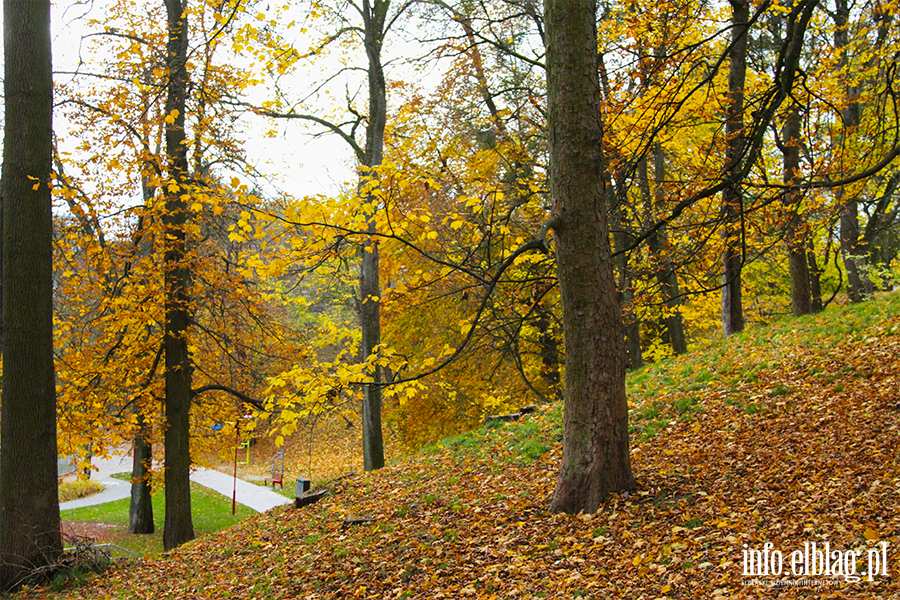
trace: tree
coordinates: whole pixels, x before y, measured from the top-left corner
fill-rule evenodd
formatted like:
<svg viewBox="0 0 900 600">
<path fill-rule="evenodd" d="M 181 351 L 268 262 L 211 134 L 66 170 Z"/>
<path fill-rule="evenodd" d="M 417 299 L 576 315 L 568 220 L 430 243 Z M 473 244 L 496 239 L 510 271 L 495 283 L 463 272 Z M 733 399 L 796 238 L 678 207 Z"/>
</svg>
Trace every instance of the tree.
<svg viewBox="0 0 900 600">
<path fill-rule="evenodd" d="M 602 180 L 603 163 L 600 94 L 596 45 L 596 4 L 591 0 L 544 0 L 547 59 L 548 121 L 550 147 L 550 185 L 566 352 L 564 429 L 562 466 L 550 510 L 562 512 L 595 511 L 610 493 L 632 489 L 635 485 L 630 464 L 622 325 L 608 236 L 607 201 Z"/>
<path fill-rule="evenodd" d="M 190 477 L 190 411 L 192 396 L 192 370 L 188 342 L 188 328 L 191 322 L 190 305 L 191 272 L 186 262 L 186 227 L 188 223 L 188 171 L 185 126 L 185 112 L 188 78 L 187 68 L 188 24 L 185 8 L 181 0 L 166 0 L 168 38 L 166 58 L 169 78 L 167 90 L 165 143 L 169 169 L 163 222 L 165 231 L 164 277 L 165 285 L 165 448 L 166 510 L 163 540 L 165 549 L 173 548 L 194 538 L 191 514 Z"/>
<path fill-rule="evenodd" d="M 138 414 L 137 421 L 138 430 L 133 439 L 133 460 L 131 496 L 129 508 L 129 523 L 128 532 L 132 534 L 152 534 L 155 530 L 150 483 L 152 456 L 152 446 L 146 421 L 142 414 Z"/>
<path fill-rule="evenodd" d="M 384 383 L 382 367 L 378 360 L 381 343 L 381 289 L 379 267 L 378 217 L 383 208 L 383 195 L 380 189 L 379 168 L 383 163 L 385 129 L 387 122 L 387 87 L 382 57 L 384 41 L 391 28 L 412 2 L 407 1 L 391 12 L 391 0 L 362 0 L 361 2 L 347 1 L 341 9 L 334 9 L 333 16 L 342 24 L 337 32 L 326 37 L 320 48 L 307 56 L 313 56 L 330 44 L 349 34 L 360 35 L 366 59 L 366 72 L 368 110 L 365 118 L 355 111 L 348 97 L 349 109 L 355 116 L 350 132 L 344 131 L 340 125 L 312 115 L 294 113 L 280 113 L 271 109 L 255 109 L 258 113 L 272 117 L 296 119 L 315 123 L 340 136 L 353 150 L 359 165 L 359 178 L 357 193 L 365 226 L 365 235 L 360 250 L 357 308 L 361 335 L 359 350 L 360 361 L 367 364 L 361 404 L 364 470 L 369 471 L 384 467 L 384 448 L 382 428 L 382 400 Z M 361 144 L 353 137 L 361 121 L 365 121 L 365 144 Z M 363 23 L 354 22 L 347 13 L 358 15 Z M 290 56 L 300 56 L 292 50 Z"/>
<path fill-rule="evenodd" d="M 802 194 L 796 185 L 800 178 L 800 139 L 801 115 L 799 106 L 792 104 L 789 108 L 782 127 L 783 159 L 783 176 L 786 189 L 782 201 L 786 215 L 785 234 L 788 251 L 792 311 L 795 317 L 813 312 L 808 255 L 807 250 L 810 242 L 807 223 L 801 211 L 800 203 L 802 199 Z"/>
<path fill-rule="evenodd" d="M 723 332 L 726 336 L 744 330 L 741 271 L 744 260 L 744 235 L 741 163 L 746 144 L 744 126 L 744 103 L 747 63 L 747 52 L 749 32 L 750 6 L 749 0 L 731 0 L 732 12 L 732 36 L 729 54 L 730 64 L 728 80 L 728 91 L 725 120 L 726 148 L 726 185 L 722 197 L 725 224 L 722 285 L 722 320 Z"/>
<path fill-rule="evenodd" d="M 380 199 L 373 192 L 377 187 L 377 168 L 383 162 L 384 135 L 387 111 L 386 83 L 381 57 L 382 47 L 388 27 L 389 0 L 362 0 L 361 7 L 356 7 L 363 19 L 364 47 L 367 59 L 368 97 L 369 109 L 366 128 L 366 143 L 360 163 L 360 187 L 365 213 L 367 232 L 374 235 L 377 231 L 376 216 Z M 359 283 L 359 309 L 361 329 L 361 361 L 367 361 L 381 343 L 379 252 L 377 240 L 370 238 L 362 244 Z M 380 366 L 376 364 L 371 374 L 372 381 L 365 385 L 362 409 L 363 447 L 364 467 L 367 472 L 384 467 L 384 454 L 382 430 L 382 375 Z"/>
<path fill-rule="evenodd" d="M 4 0 L 4 57 L 5 134 L 2 172 L 4 293 L 3 308 L 4 349 L 3 360 L 2 442 L 0 454 L 0 588 L 17 588 L 32 571 L 55 562 L 62 551 L 57 486 L 56 392 L 53 347 L 52 226 L 51 201 L 52 129 L 52 80 L 49 0 L 23 2 Z"/>
</svg>

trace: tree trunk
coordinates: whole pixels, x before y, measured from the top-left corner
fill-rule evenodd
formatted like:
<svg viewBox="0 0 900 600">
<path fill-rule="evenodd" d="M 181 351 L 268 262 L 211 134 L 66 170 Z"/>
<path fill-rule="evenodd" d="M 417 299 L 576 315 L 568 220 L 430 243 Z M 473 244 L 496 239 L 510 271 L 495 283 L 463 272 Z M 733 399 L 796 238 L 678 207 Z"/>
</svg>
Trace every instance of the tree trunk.
<svg viewBox="0 0 900 600">
<path fill-rule="evenodd" d="M 618 253 L 615 258 L 615 262 L 618 273 L 619 302 L 623 309 L 623 322 L 625 334 L 626 368 L 630 370 L 640 368 L 643 364 L 640 333 L 640 321 L 635 314 L 633 308 L 633 284 L 629 267 L 627 253 L 623 252 L 628 240 L 628 222 L 623 209 L 621 198 L 616 198 L 617 202 L 612 212 L 613 224 L 613 237 L 615 249 Z M 605 189 L 610 190 L 609 182 L 604 182 Z M 645 167 L 646 161 L 639 163 Z"/>
<path fill-rule="evenodd" d="M 566 358 L 563 457 L 555 494 L 549 509 L 555 512 L 595 512 L 611 493 L 634 488 L 630 461 L 625 388 L 624 338 L 616 290 L 607 219 L 607 205 L 602 178 L 602 127 L 596 44 L 596 4 L 590 0 L 545 0 L 547 59 L 548 116 L 550 151 L 550 186 L 554 212 L 558 273 L 562 305 Z"/>
<path fill-rule="evenodd" d="M 852 303 L 861 302 L 874 293 L 874 287 L 865 271 L 867 265 L 868 245 L 860 242 L 860 228 L 858 218 L 858 204 L 855 197 L 847 198 L 845 188 L 836 188 L 835 199 L 841 207 L 840 218 L 840 247 L 848 279 L 848 295 Z M 848 63 L 846 48 L 849 44 L 848 24 L 850 12 L 847 0 L 837 0 L 834 15 L 835 24 L 834 43 L 839 52 L 839 68 L 846 71 Z M 848 82 L 845 89 L 846 104 L 842 109 L 843 139 L 845 144 L 860 124 L 859 88 L 849 83 L 849 77 L 844 77 Z M 842 177 L 848 170 L 842 166 L 837 177 Z"/>
<path fill-rule="evenodd" d="M 138 414 L 138 432 L 134 437 L 133 461 L 131 495 L 129 515 L 129 527 L 128 532 L 132 534 L 150 534 L 155 532 L 151 494 L 151 480 L 152 446 L 149 439 L 149 431 L 143 415 Z"/>
<path fill-rule="evenodd" d="M 798 105 L 792 105 L 789 110 L 782 129 L 783 149 L 783 173 L 784 183 L 788 188 L 783 195 L 782 202 L 786 220 L 785 227 L 785 237 L 788 249 L 792 310 L 794 317 L 812 313 L 812 302 L 810 286 L 809 267 L 807 252 L 808 226 L 806 220 L 801 211 L 800 204 L 802 197 L 800 190 L 796 187 L 799 181 L 800 163 L 800 137 L 801 115 Z"/>
<path fill-rule="evenodd" d="M 17 588 L 32 570 L 55 562 L 62 551 L 57 481 L 56 400 L 53 342 L 52 222 L 50 181 L 52 154 L 52 80 L 49 0 L 4 1 L 4 59 L 5 132 L 2 172 L 2 195 L 4 204 L 3 261 L 6 268 L 3 292 L 4 323 L 3 386 L 0 432 L 0 588 Z"/>
<path fill-rule="evenodd" d="M 386 122 L 386 85 L 381 57 L 389 0 L 363 0 L 364 42 L 368 63 L 369 113 L 366 134 L 366 144 L 361 172 L 360 192 L 366 212 L 368 234 L 376 233 L 375 215 L 378 209 L 379 199 L 372 193 L 373 181 L 378 178 L 377 167 L 381 165 L 383 158 L 384 133 Z M 377 240 L 373 237 L 363 243 L 360 271 L 360 284 L 361 359 L 366 360 L 381 342 L 380 306 L 379 255 Z M 372 383 L 365 386 L 362 413 L 364 468 L 367 472 L 384 467 L 383 438 L 381 420 L 382 394 L 381 386 L 382 380 L 380 367 L 375 367 L 371 373 Z"/>
<path fill-rule="evenodd" d="M 190 319 L 190 295 L 191 273 L 186 261 L 187 202 L 181 198 L 188 188 L 185 125 L 185 109 L 188 77 L 186 68 L 188 24 L 182 0 L 166 0 L 168 25 L 167 62 L 169 77 L 166 104 L 166 113 L 170 121 L 166 126 L 165 136 L 169 171 L 163 220 L 166 233 L 165 266 L 165 365 L 165 404 L 166 428 L 164 437 L 165 449 L 165 520 L 163 540 L 165 550 L 171 549 L 193 538 L 190 489 L 190 423 L 189 418 L 192 376 L 187 336 Z"/>
<path fill-rule="evenodd" d="M 538 344 L 540 349 L 541 363 L 540 373 L 547 390 L 547 397 L 556 400 L 560 399 L 560 389 L 559 354 L 557 342 L 552 329 L 553 320 L 551 311 L 544 304 L 543 299 L 549 288 L 550 284 L 535 283 L 532 288 L 532 298 L 534 305 L 534 310 L 537 317 L 536 326 L 538 330 Z"/>
<path fill-rule="evenodd" d="M 665 341 L 670 344 L 674 352 L 680 355 L 687 352 L 687 347 L 683 321 L 680 309 L 681 303 L 678 279 L 672 260 L 668 255 L 666 226 L 662 225 L 648 240 L 651 253 L 658 262 L 656 274 L 668 314 L 663 321 L 665 332 Z M 655 189 L 653 195 L 654 202 L 658 205 L 662 205 L 664 198 L 663 183 L 665 179 L 665 155 L 661 144 L 656 143 L 653 148 Z M 648 214 L 656 215 L 654 210 Z"/>
<path fill-rule="evenodd" d="M 722 261 L 723 269 L 721 298 L 723 334 L 727 336 L 744 329 L 744 319 L 742 305 L 741 272 L 743 261 L 743 248 L 742 197 L 740 175 L 742 158 L 746 142 L 743 119 L 744 94 L 750 11 L 749 0 L 732 0 L 732 44 L 729 54 L 730 62 L 725 130 L 726 138 L 726 176 L 728 185 L 723 192 L 723 212 L 725 231 L 725 244 Z"/>
<path fill-rule="evenodd" d="M 361 359 L 366 360 L 381 342 L 380 321 L 380 303 L 379 258 L 377 241 L 370 239 L 363 243 L 359 284 L 361 301 L 360 310 L 361 332 Z M 362 410 L 363 446 L 364 467 L 365 471 L 377 470 L 384 466 L 383 438 L 381 420 L 382 395 L 381 384 L 381 368 L 375 365 L 371 371 L 372 383 L 365 386 Z M 375 214 L 367 215 L 369 233 L 375 233 Z M 378 201 L 373 197 L 370 202 Z"/>
<path fill-rule="evenodd" d="M 858 202 L 854 199 L 845 199 L 845 193 L 844 189 L 838 189 L 835 194 L 839 204 L 842 204 L 840 216 L 840 244 L 842 256 L 848 279 L 848 295 L 851 302 L 856 303 L 861 302 L 872 296 L 874 292 L 874 286 L 865 271 L 868 261 L 868 248 L 866 244 L 860 242 L 860 229 L 858 217 Z"/>
<path fill-rule="evenodd" d="M 808 238 L 807 257 L 810 291 L 811 301 L 811 309 L 813 313 L 819 313 L 824 309 L 821 290 L 820 271 L 817 266 L 816 257 L 812 238 Z"/>
</svg>

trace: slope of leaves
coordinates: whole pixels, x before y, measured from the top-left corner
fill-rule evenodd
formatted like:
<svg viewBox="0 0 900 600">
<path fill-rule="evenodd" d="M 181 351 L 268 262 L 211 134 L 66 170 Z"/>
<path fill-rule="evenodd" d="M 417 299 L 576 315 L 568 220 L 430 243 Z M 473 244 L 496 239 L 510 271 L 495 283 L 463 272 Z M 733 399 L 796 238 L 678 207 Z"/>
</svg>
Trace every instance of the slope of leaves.
<svg viewBox="0 0 900 600">
<path fill-rule="evenodd" d="M 786 320 L 640 371 L 629 382 L 634 430 L 632 458 L 639 486 L 633 494 L 613 497 L 597 515 L 552 515 L 546 511 L 560 457 L 561 408 L 551 405 L 515 424 L 478 430 L 446 440 L 439 447 L 379 472 L 334 481 L 328 498 L 308 508 L 275 510 L 186 545 L 162 559 L 129 563 L 66 595 L 72 598 L 619 598 L 894 597 L 899 594 L 897 550 L 900 539 L 900 498 L 897 491 L 900 412 L 900 297 L 893 296 L 862 306 L 830 310 L 818 317 Z M 742 544 L 761 549 L 766 541 L 788 554 L 808 541 L 829 542 L 832 549 L 864 549 L 888 542 L 888 575 L 865 581 L 816 587 L 742 586 Z"/>
</svg>

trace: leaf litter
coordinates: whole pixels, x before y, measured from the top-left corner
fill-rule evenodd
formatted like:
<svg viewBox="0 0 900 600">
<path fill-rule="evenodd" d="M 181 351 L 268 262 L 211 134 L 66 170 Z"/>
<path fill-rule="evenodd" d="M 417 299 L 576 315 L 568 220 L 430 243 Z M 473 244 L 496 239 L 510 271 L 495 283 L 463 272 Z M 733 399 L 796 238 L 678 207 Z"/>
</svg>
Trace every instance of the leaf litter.
<svg viewBox="0 0 900 600">
<path fill-rule="evenodd" d="M 300 598 L 305 599 L 392 598 L 879 598 L 900 597 L 900 496 L 898 492 L 900 425 L 900 300 L 889 298 L 872 307 L 831 310 L 818 318 L 784 322 L 658 365 L 629 390 L 636 429 L 632 439 L 632 460 L 639 487 L 632 493 L 613 496 L 597 514 L 559 515 L 547 512 L 560 459 L 561 407 L 550 405 L 516 423 L 478 429 L 377 472 L 333 481 L 326 499 L 302 509 L 278 508 L 187 544 L 161 558 L 126 561 L 60 598 Z M 783 551 L 787 570 L 790 553 L 812 541 L 834 549 L 866 551 L 887 545 L 886 575 L 854 582 L 819 576 L 745 577 L 742 551 L 769 547 Z M 822 336 L 821 329 L 859 315 L 866 310 L 863 334 Z M 656 402 L 655 418 L 666 417 L 652 436 L 639 433 L 641 413 Z M 21 594 L 23 598 L 46 597 L 50 592 L 40 587 Z"/>
</svg>

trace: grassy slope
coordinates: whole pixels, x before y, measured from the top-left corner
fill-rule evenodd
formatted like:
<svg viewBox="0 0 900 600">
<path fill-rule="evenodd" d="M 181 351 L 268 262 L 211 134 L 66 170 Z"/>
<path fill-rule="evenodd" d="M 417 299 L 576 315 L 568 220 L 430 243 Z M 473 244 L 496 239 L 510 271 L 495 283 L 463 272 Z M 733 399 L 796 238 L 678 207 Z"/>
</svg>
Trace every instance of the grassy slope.
<svg viewBox="0 0 900 600">
<path fill-rule="evenodd" d="M 303 510 L 278 509 L 186 545 L 166 558 L 125 565 L 68 595 L 86 598 L 533 598 L 883 597 L 900 596 L 900 500 L 897 493 L 900 402 L 900 294 L 859 307 L 834 309 L 816 317 L 787 320 L 645 369 L 631 377 L 633 463 L 640 488 L 625 497 L 614 497 L 599 514 L 570 517 L 546 513 L 560 455 L 560 408 L 552 406 L 515 424 L 482 429 L 444 441 L 443 447 L 378 472 L 336 482 L 331 497 Z M 742 586 L 742 543 L 758 549 L 768 540 L 787 554 L 810 541 L 829 541 L 833 549 L 865 548 L 887 540 L 890 558 L 889 575 L 870 582 L 823 588 L 763 588 Z M 366 518 L 355 525 L 344 520 Z"/>
</svg>

